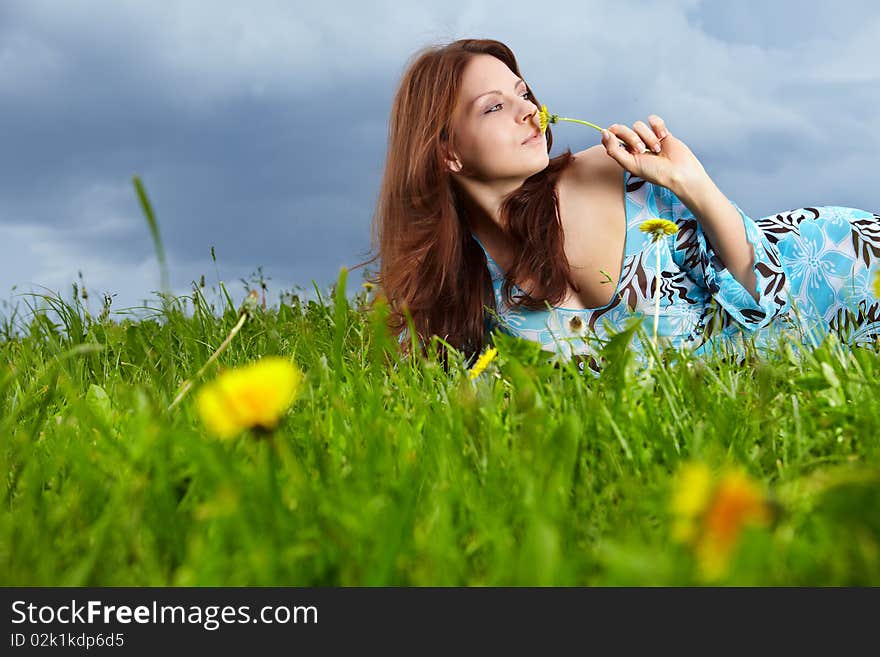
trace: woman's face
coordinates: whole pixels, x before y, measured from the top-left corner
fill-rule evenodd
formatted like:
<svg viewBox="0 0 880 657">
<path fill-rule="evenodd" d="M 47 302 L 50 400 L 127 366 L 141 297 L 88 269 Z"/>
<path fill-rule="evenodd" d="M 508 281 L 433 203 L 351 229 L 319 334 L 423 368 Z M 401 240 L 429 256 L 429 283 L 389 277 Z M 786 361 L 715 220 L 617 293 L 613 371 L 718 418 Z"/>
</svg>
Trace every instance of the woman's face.
<svg viewBox="0 0 880 657">
<path fill-rule="evenodd" d="M 490 55 L 482 54 L 473 57 L 466 65 L 453 119 L 455 134 L 454 153 L 458 160 L 450 163 L 450 169 L 455 173 L 482 181 L 508 179 L 520 182 L 547 167 L 549 162 L 545 135 L 541 133 L 536 106 L 526 85 L 500 60 Z M 536 130 L 539 138 L 525 142 Z"/>
</svg>

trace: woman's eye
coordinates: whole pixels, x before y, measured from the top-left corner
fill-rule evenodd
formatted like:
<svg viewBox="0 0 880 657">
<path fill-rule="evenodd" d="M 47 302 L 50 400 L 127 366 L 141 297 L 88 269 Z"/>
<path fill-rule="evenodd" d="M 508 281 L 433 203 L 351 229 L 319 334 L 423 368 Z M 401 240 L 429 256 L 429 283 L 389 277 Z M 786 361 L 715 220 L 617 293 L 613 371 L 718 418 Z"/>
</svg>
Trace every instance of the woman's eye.
<svg viewBox="0 0 880 657">
<path fill-rule="evenodd" d="M 501 104 L 500 103 L 490 107 L 485 113 L 490 113 L 496 107 L 500 106 Z M 528 98 L 532 98 L 531 92 L 529 91 L 528 91 L 523 94 L 520 95 L 527 97 Z"/>
</svg>

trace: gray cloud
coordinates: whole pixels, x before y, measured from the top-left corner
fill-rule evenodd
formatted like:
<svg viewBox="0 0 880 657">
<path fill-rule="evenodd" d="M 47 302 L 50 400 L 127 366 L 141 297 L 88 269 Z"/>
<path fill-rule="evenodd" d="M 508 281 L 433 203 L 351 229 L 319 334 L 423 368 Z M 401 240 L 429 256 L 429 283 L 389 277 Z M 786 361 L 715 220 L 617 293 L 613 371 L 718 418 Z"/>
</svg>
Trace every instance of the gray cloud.
<svg viewBox="0 0 880 657">
<path fill-rule="evenodd" d="M 242 296 L 239 280 L 263 266 L 273 300 L 282 289 L 324 287 L 335 281 L 340 267 L 366 259 L 370 245 L 370 223 L 384 159 L 390 101 L 408 59 L 423 45 L 480 35 L 504 40 L 514 49 L 526 78 L 553 111 L 603 124 L 632 123 L 656 112 L 694 151 L 724 191 L 755 218 L 802 205 L 840 205 L 880 210 L 874 179 L 879 139 L 874 129 L 880 105 L 875 39 L 880 30 L 880 10 L 864 1 L 804 9 L 794 2 L 558 2 L 538 14 L 535 3 L 454 2 L 412 7 L 399 2 L 319 4 L 278 2 L 54 2 L 32 0 L 6 2 L 0 8 L 0 294 L 38 284 L 66 292 L 81 270 L 91 290 L 116 293 L 114 307 L 139 305 L 159 284 L 158 267 L 130 177 L 140 174 L 155 206 L 170 265 L 174 292 L 187 294 L 190 280 L 221 278 Z M 569 146 L 575 151 L 600 143 L 595 130 L 567 124 L 554 128 L 554 155 Z M 361 272 L 353 272 L 349 288 L 359 285 Z M 209 254 L 213 244 L 218 257 L 217 272 Z"/>
</svg>

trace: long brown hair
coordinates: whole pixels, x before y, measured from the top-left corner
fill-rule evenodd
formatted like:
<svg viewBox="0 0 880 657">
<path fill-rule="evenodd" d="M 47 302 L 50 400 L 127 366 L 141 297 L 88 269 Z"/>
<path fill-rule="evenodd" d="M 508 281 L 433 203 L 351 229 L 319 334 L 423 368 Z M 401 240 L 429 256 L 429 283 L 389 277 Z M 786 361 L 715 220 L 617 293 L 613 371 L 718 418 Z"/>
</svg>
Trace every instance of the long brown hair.
<svg viewBox="0 0 880 657">
<path fill-rule="evenodd" d="M 378 241 L 378 253 L 352 270 L 381 257 L 380 272 L 367 280 L 378 287 L 376 299 L 383 297 L 389 304 L 388 327 L 406 355 L 411 350 L 406 313 L 410 315 L 423 355 L 427 355 L 427 342 L 436 334 L 472 361 L 487 343 L 485 307 L 498 312 L 485 254 L 473 236 L 461 190 L 445 162 L 454 149 L 453 115 L 463 71 L 469 60 L 477 54 L 491 54 L 522 78 L 513 52 L 503 43 L 489 39 L 461 39 L 445 45 L 428 46 L 415 53 L 401 80 L 392 105 L 385 169 L 373 218 L 373 248 Z M 505 232 L 515 249 L 514 263 L 506 273 L 502 291 L 507 304 L 538 310 L 560 302 L 569 284 L 576 290 L 564 252 L 562 228 L 559 219 L 556 180 L 573 158 L 569 148 L 504 199 L 501 209 Z M 534 276 L 536 289 L 512 298 L 514 281 Z M 448 361 L 445 346 L 438 341 L 438 355 L 446 368 Z M 548 125 L 546 132 L 548 154 L 552 145 L 552 133 Z M 529 88 L 537 107 L 541 103 Z"/>
</svg>

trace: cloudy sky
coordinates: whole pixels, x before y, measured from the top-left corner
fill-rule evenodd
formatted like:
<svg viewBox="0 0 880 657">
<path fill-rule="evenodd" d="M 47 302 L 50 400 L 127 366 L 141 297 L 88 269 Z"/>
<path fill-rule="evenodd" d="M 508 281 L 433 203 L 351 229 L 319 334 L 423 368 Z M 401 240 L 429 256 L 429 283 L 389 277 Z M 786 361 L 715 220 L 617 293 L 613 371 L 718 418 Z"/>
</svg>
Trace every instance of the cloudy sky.
<svg viewBox="0 0 880 657">
<path fill-rule="evenodd" d="M 21 306 L 28 293 L 54 291 L 69 300 L 81 271 L 95 313 L 104 294 L 113 295 L 113 312 L 157 302 L 160 272 L 131 178 L 139 174 L 154 205 L 166 251 L 173 293 L 185 295 L 203 273 L 209 289 L 222 279 L 237 303 L 245 296 L 243 283 L 261 268 L 268 281 L 267 303 L 277 304 L 280 292 L 293 290 L 310 299 L 335 281 L 340 269 L 372 256 L 370 224 L 385 153 L 390 103 L 408 57 L 423 46 L 468 37 L 496 38 L 509 44 L 535 93 L 556 112 L 605 125 L 636 122 L 655 112 L 691 148 L 724 193 L 754 218 L 804 206 L 835 205 L 880 211 L 880 69 L 877 65 L 880 8 L 872 1 L 803 2 L 762 0 L 556 1 L 538 15 L 535 1 L 334 2 L 197 0 L 0 0 L 0 298 Z M 570 146 L 574 152 L 601 142 L 597 131 L 573 124 L 555 126 L 553 156 Z M 362 283 L 362 269 L 351 273 L 349 291 Z"/>
</svg>

